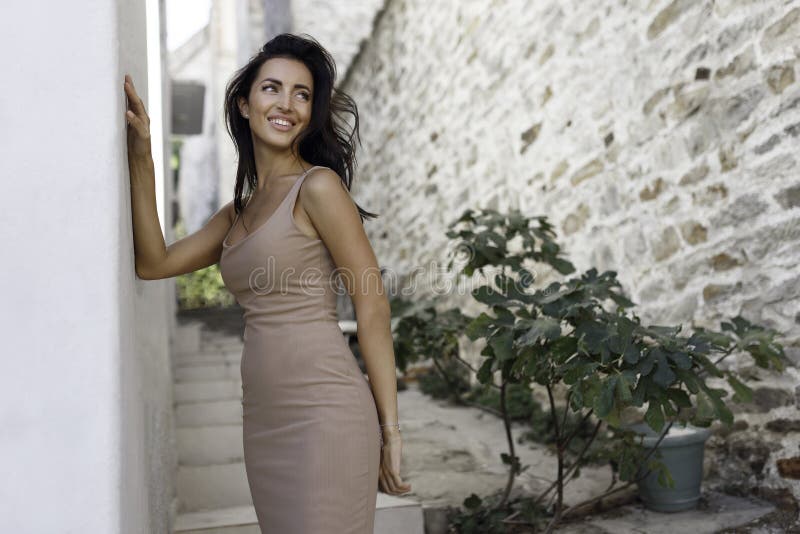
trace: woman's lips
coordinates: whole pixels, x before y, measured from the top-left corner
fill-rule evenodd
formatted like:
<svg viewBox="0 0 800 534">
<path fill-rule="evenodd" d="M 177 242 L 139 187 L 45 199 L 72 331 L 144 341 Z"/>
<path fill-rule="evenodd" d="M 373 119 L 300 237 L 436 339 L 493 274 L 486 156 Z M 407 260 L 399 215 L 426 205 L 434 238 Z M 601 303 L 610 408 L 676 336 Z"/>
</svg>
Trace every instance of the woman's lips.
<svg viewBox="0 0 800 534">
<path fill-rule="evenodd" d="M 269 124 L 274 128 L 278 130 L 283 132 L 288 131 L 292 129 L 293 125 L 291 125 L 287 126 L 275 123 L 274 121 L 268 120 Z"/>
</svg>

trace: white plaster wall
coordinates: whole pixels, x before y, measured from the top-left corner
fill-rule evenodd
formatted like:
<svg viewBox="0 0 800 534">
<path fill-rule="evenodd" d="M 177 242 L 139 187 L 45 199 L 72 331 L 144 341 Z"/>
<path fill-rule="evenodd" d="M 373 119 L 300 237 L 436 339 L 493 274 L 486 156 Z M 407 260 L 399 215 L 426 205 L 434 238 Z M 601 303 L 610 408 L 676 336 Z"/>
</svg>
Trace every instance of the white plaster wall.
<svg viewBox="0 0 800 534">
<path fill-rule="evenodd" d="M 199 230 L 208 220 L 218 208 L 219 164 L 217 156 L 217 136 L 226 133 L 214 127 L 215 112 L 211 72 L 211 59 L 209 41 L 210 27 L 206 26 L 187 42 L 170 55 L 169 64 L 170 77 L 174 80 L 198 82 L 205 85 L 202 134 L 181 136 L 183 143 L 180 149 L 180 164 L 177 195 L 180 203 L 180 215 L 184 222 L 187 235 Z"/>
<path fill-rule="evenodd" d="M 0 532 L 57 533 L 167 532 L 173 473 L 167 470 L 171 435 L 171 380 L 168 363 L 169 285 L 135 279 L 125 138 L 123 72 L 131 72 L 140 88 L 146 87 L 145 3 L 90 1 L 63 3 L 34 1 L 5 4 L 0 19 L 0 63 L 5 67 L 0 102 L 0 158 L 2 162 L 0 234 L 4 259 L 0 279 L 3 368 L 0 384 Z"/>
</svg>

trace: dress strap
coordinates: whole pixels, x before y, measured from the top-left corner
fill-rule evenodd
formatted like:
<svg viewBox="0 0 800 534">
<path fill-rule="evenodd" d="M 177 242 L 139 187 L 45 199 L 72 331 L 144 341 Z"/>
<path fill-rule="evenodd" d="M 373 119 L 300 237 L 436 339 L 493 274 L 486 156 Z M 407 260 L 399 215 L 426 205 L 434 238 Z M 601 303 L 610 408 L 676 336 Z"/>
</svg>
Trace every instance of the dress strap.
<svg viewBox="0 0 800 534">
<path fill-rule="evenodd" d="M 287 201 L 283 203 L 288 205 L 288 210 L 289 214 L 293 219 L 292 215 L 297 198 L 299 194 L 300 187 L 305 178 L 311 173 L 311 171 L 322 166 L 315 165 L 304 172 L 296 181 L 293 185 L 291 190 L 287 195 Z"/>
<path fill-rule="evenodd" d="M 300 185 L 309 173 L 313 170 L 322 166 L 316 165 L 308 169 L 298 178 L 292 188 L 296 188 L 296 191 L 293 191 L 292 194 L 296 194 L 298 190 L 299 192 Z M 292 204 L 294 204 L 293 201 Z"/>
<path fill-rule="evenodd" d="M 224 237 L 222 241 L 223 246 L 228 246 L 228 238 L 236 225 L 241 214 L 241 211 L 240 213 L 236 213 L 234 220 L 230 226 Z"/>
</svg>

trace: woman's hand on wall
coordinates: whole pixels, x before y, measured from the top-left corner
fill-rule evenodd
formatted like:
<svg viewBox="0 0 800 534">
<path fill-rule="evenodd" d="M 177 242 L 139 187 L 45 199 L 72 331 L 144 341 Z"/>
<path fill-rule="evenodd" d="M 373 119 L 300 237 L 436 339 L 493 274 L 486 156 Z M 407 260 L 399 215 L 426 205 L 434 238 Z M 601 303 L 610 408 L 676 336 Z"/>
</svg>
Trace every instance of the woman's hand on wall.
<svg viewBox="0 0 800 534">
<path fill-rule="evenodd" d="M 150 120 L 142 100 L 136 91 L 131 76 L 126 74 L 124 84 L 124 88 L 127 98 L 126 120 L 128 125 L 127 130 L 127 141 L 129 157 L 133 156 L 138 157 L 151 155 L 151 149 Z"/>
</svg>

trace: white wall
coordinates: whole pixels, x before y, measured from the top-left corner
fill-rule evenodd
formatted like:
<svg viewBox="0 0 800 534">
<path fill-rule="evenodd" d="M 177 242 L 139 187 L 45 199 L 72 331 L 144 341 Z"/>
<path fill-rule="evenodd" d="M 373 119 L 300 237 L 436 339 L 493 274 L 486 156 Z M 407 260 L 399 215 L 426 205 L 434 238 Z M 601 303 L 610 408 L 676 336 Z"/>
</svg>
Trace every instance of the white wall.
<svg viewBox="0 0 800 534">
<path fill-rule="evenodd" d="M 4 259 L 0 278 L 3 369 L 0 382 L 0 532 L 31 533 L 167 532 L 168 506 L 173 492 L 169 442 L 172 434 L 168 336 L 170 330 L 168 284 L 135 279 L 125 139 L 123 73 L 130 72 L 142 90 L 147 82 L 144 2 L 111 2 L 83 0 L 66 3 L 33 0 L 6 4 L 0 17 L 0 60 L 4 74 L 0 104 L 0 160 L 2 164 L 0 234 Z"/>
<path fill-rule="evenodd" d="M 212 89 L 211 53 L 209 42 L 210 27 L 206 26 L 189 40 L 169 55 L 169 77 L 175 81 L 189 81 L 203 84 L 205 88 L 202 116 L 202 134 L 180 136 L 183 142 L 180 149 L 180 163 L 177 195 L 180 207 L 180 215 L 183 221 L 187 235 L 199 230 L 217 210 L 220 204 L 218 191 L 219 181 L 219 165 L 217 155 L 217 136 L 222 135 L 227 136 L 223 127 L 221 131 L 214 126 L 215 112 Z"/>
</svg>

